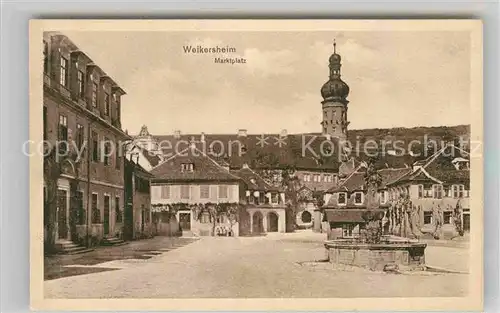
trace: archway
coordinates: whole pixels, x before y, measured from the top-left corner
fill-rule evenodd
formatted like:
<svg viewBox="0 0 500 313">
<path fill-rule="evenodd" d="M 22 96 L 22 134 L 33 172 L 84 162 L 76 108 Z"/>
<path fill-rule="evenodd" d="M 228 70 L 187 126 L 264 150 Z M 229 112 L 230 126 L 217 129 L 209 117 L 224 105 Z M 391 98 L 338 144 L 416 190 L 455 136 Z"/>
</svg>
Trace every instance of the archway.
<svg viewBox="0 0 500 313">
<path fill-rule="evenodd" d="M 259 234 L 264 232 L 263 223 L 263 216 L 261 212 L 259 211 L 257 211 L 253 214 L 252 219 L 252 233 L 255 234 Z"/>
<path fill-rule="evenodd" d="M 277 214 L 274 212 L 269 212 L 267 218 L 267 231 L 270 232 L 278 232 L 278 222 L 279 218 Z"/>
<path fill-rule="evenodd" d="M 301 213 L 301 217 L 302 223 L 311 223 L 312 219 L 312 216 L 310 212 L 305 210 Z"/>
<path fill-rule="evenodd" d="M 240 215 L 239 226 L 239 232 L 240 236 L 245 235 L 247 235 L 251 233 L 250 222 L 250 216 L 249 212 L 245 211 Z"/>
</svg>

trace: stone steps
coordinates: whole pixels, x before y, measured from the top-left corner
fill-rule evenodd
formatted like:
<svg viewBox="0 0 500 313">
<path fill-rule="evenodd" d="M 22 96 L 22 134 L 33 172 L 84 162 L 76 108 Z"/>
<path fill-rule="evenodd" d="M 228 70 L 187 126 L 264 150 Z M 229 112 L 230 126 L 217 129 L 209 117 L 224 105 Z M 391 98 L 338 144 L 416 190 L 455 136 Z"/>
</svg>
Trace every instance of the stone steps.
<svg viewBox="0 0 500 313">
<path fill-rule="evenodd" d="M 63 240 L 65 241 L 58 241 L 56 244 L 58 248 L 59 252 L 59 254 L 79 254 L 88 252 L 93 251 L 93 249 L 89 249 L 85 247 L 68 240 Z"/>
<path fill-rule="evenodd" d="M 107 238 L 104 238 L 102 242 L 102 245 L 105 246 L 119 246 L 127 244 L 128 243 L 119 238 L 115 237 L 111 237 Z"/>
</svg>

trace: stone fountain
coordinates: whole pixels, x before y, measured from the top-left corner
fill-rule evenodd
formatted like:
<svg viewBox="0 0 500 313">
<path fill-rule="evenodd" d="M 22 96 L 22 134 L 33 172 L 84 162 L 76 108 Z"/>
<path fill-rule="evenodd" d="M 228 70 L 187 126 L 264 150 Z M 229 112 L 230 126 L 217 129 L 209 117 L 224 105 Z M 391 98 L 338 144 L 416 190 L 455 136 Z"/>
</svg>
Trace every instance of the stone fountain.
<svg viewBox="0 0 500 313">
<path fill-rule="evenodd" d="M 365 178 L 365 183 L 367 187 L 365 208 L 359 210 L 363 210 L 362 217 L 366 223 L 360 225 L 361 230 L 358 238 L 327 240 L 324 244 L 327 256 L 330 263 L 361 267 L 376 271 L 404 271 L 425 270 L 425 252 L 426 244 L 407 238 L 381 234 L 384 224 L 388 222 L 384 210 L 380 208 L 378 196 L 378 188 L 381 180 L 378 173 L 372 166 L 368 166 Z"/>
</svg>

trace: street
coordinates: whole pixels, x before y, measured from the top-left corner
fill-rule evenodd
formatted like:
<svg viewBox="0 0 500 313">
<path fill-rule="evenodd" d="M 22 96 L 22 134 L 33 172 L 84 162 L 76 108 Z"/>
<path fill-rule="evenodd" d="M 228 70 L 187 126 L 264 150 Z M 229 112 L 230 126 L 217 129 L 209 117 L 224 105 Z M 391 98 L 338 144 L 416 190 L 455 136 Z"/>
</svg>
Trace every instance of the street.
<svg viewBox="0 0 500 313">
<path fill-rule="evenodd" d="M 334 269 L 331 264 L 324 262 L 313 262 L 326 258 L 322 242 L 324 235 L 304 232 L 297 234 L 270 234 L 264 237 L 204 237 L 172 246 L 172 240 L 183 240 L 184 238 L 157 237 L 149 240 L 155 244 L 145 253 L 148 258 L 133 258 L 117 259 L 96 264 L 79 264 L 76 260 L 72 266 L 81 269 L 91 266 L 95 271 L 88 274 L 45 280 L 45 297 L 52 298 L 237 298 L 258 298 L 301 297 L 305 298 L 328 297 L 439 297 L 462 296 L 467 293 L 468 275 L 463 273 L 424 272 L 408 274 L 393 274 L 370 272 L 363 269 Z M 461 247 L 428 246 L 426 250 L 427 265 L 456 272 L 468 272 L 468 249 Z M 131 247 L 111 247 L 125 250 Z M 173 247 L 162 250 L 162 246 Z"/>
</svg>

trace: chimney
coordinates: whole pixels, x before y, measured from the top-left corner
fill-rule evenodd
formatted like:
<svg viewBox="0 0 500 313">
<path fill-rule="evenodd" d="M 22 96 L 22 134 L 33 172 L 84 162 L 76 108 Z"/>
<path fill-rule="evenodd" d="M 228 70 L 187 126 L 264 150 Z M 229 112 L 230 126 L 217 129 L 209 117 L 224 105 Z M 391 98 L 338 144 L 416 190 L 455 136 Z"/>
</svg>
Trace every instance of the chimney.
<svg viewBox="0 0 500 313">
<path fill-rule="evenodd" d="M 286 137 L 287 135 L 287 129 L 282 129 L 280 135 L 282 137 Z"/>
<path fill-rule="evenodd" d="M 180 139 L 181 133 L 181 131 L 179 130 L 175 130 L 174 133 L 174 138 L 176 139 Z"/>
<path fill-rule="evenodd" d="M 247 135 L 247 130 L 245 129 L 239 129 L 238 132 L 238 137 L 246 137 Z"/>
<path fill-rule="evenodd" d="M 206 133 L 202 132 L 200 138 L 200 142 L 205 142 L 205 134 Z"/>
</svg>

